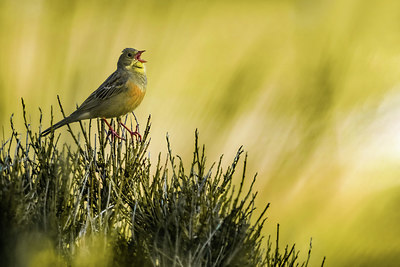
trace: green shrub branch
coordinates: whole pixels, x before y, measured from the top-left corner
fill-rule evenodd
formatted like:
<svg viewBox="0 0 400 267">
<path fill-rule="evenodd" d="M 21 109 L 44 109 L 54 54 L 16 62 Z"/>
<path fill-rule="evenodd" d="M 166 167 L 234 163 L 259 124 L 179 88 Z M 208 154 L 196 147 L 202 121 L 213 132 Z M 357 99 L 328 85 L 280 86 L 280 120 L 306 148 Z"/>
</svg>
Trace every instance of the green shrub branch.
<svg viewBox="0 0 400 267">
<path fill-rule="evenodd" d="M 239 148 L 230 166 L 223 170 L 221 157 L 217 164 L 207 165 L 205 147 L 199 144 L 199 134 L 195 132 L 193 155 L 189 170 L 185 168 L 182 158 L 173 154 L 167 135 L 168 156 L 163 160 L 160 153 L 153 169 L 147 154 L 150 139 L 150 116 L 147 122 L 142 141 L 133 140 L 126 137 L 126 141 L 111 138 L 107 133 L 103 123 L 97 120 L 97 131 L 92 134 L 92 121 L 87 128 L 81 123 L 81 134 L 77 135 L 67 126 L 75 144 L 60 144 L 60 134 L 52 133 L 46 138 L 40 137 L 41 125 L 37 131 L 33 131 L 26 118 L 25 105 L 22 101 L 25 133 L 21 135 L 15 128 L 11 117 L 10 123 L 12 132 L 9 138 L 1 142 L 0 156 L 1 254 L 7 263 L 15 266 L 34 261 L 37 249 L 23 257 L 18 254 L 21 243 L 37 244 L 38 240 L 45 240 L 51 245 L 46 249 L 54 252 L 44 259 L 47 263 L 65 266 L 84 266 L 86 261 L 101 266 L 307 266 L 310 257 L 311 245 L 307 260 L 301 263 L 294 245 L 281 251 L 279 247 L 279 229 L 274 249 L 270 238 L 264 239 L 261 232 L 266 220 L 267 204 L 257 218 L 253 218 L 257 193 L 252 191 L 257 177 L 253 177 L 249 188 L 245 189 L 247 155 L 243 155 L 243 149 Z M 239 170 L 243 165 L 238 187 L 233 186 L 234 174 Z M 84 251 L 88 251 L 83 262 L 81 255 Z M 117 128 L 118 132 L 125 135 L 121 129 Z"/>
</svg>

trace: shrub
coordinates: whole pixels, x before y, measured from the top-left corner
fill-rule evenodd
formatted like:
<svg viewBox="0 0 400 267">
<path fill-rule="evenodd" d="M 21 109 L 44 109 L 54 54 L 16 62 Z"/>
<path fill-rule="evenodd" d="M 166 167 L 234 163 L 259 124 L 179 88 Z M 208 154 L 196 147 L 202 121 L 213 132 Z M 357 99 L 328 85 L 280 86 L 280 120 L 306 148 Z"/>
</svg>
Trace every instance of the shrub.
<svg viewBox="0 0 400 267">
<path fill-rule="evenodd" d="M 252 218 L 255 208 L 254 202 L 257 194 L 252 192 L 256 179 L 254 175 L 250 188 L 245 189 L 247 154 L 244 158 L 240 183 L 236 191 L 233 182 L 244 149 L 239 148 L 232 164 L 223 170 L 221 160 L 207 168 L 205 146 L 200 146 L 196 130 L 193 157 L 189 170 L 184 168 L 183 160 L 178 156 L 174 156 L 167 136 L 168 155 L 164 161 L 159 154 L 154 171 L 150 171 L 151 163 L 146 155 L 149 144 L 150 116 L 141 142 L 127 137 L 125 141 L 108 136 L 103 124 L 97 120 L 98 131 L 91 135 L 91 121 L 88 130 L 81 124 L 83 142 L 68 128 L 76 144 L 59 144 L 59 135 L 51 133 L 49 137 L 41 137 L 38 131 L 33 131 L 26 118 L 24 102 L 23 111 L 26 131 L 24 135 L 19 134 L 11 121 L 12 135 L 1 143 L 0 154 L 0 198 L 1 256 L 8 265 L 29 265 L 109 266 L 297 266 L 299 259 L 294 246 L 285 248 L 283 252 L 279 250 L 279 225 L 276 244 L 273 250 L 271 241 L 262 239 L 261 231 L 266 220 L 265 213 L 269 204 L 263 210 L 258 218 Z M 302 266 L 307 266 L 310 253 Z"/>
</svg>

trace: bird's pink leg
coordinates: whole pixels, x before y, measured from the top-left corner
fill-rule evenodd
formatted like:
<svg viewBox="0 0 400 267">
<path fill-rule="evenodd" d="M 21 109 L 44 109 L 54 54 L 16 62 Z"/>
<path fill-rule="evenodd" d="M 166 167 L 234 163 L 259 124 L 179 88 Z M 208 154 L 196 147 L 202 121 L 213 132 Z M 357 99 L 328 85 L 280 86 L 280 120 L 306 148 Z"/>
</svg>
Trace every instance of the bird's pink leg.
<svg viewBox="0 0 400 267">
<path fill-rule="evenodd" d="M 113 137 L 116 137 L 122 140 L 126 140 L 125 139 L 119 136 L 112 127 L 107 121 L 105 118 L 100 119 L 105 122 L 109 128 L 110 131 Z"/>
<path fill-rule="evenodd" d="M 121 122 L 120 123 L 121 127 L 122 125 L 130 134 L 132 139 L 134 135 L 139 139 L 140 142 L 142 139 L 142 137 L 138 131 L 138 125 L 136 125 L 136 130 L 134 132 L 132 131 L 125 125 Z"/>
</svg>

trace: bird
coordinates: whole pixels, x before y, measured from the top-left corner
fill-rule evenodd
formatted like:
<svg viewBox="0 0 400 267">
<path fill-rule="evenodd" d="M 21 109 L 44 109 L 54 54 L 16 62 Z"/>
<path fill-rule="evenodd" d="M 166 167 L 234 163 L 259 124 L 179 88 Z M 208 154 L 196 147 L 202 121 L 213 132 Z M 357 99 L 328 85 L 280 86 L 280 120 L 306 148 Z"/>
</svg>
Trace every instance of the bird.
<svg viewBox="0 0 400 267">
<path fill-rule="evenodd" d="M 67 124 L 87 119 L 99 118 L 107 124 L 113 136 L 122 139 L 114 130 L 105 118 L 110 118 L 119 117 L 133 111 L 142 101 L 145 95 L 147 86 L 147 80 L 145 64 L 147 61 L 142 59 L 141 56 L 146 50 L 137 50 L 133 48 L 125 48 L 122 52 L 117 63 L 117 69 L 71 114 L 67 117 L 48 128 L 41 133 L 41 136 L 45 136 L 57 129 Z M 137 130 L 134 132 L 129 129 L 123 123 L 119 122 L 132 136 L 135 135 L 142 139 Z"/>
</svg>

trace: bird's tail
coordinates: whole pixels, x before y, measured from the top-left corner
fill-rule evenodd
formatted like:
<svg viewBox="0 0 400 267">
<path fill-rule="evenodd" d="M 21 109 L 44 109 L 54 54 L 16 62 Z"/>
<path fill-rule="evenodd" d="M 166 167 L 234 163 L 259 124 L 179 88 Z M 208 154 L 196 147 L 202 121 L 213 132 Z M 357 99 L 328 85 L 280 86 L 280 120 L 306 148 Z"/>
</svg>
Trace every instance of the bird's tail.
<svg viewBox="0 0 400 267">
<path fill-rule="evenodd" d="M 41 133 L 41 136 L 45 136 L 59 128 L 65 125 L 76 121 L 74 117 L 68 116 L 70 117 L 67 117 L 55 124 L 45 130 Z"/>
</svg>

